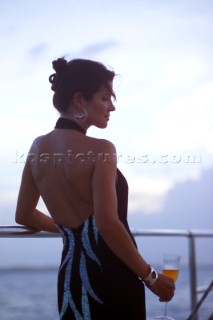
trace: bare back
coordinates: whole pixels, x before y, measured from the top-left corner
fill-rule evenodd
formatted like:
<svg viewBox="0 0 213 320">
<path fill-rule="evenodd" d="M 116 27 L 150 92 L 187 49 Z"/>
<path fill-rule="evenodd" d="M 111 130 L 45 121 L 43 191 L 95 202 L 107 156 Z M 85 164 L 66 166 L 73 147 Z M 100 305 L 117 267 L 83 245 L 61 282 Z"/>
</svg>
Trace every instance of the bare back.
<svg viewBox="0 0 213 320">
<path fill-rule="evenodd" d="M 76 228 L 82 224 L 86 218 L 90 216 L 93 211 L 93 198 L 91 185 L 94 166 L 94 155 L 97 151 L 98 143 L 99 139 L 91 138 L 72 130 L 56 129 L 46 135 L 40 137 L 35 140 L 31 148 L 28 158 L 30 164 L 33 177 L 39 192 L 43 199 L 54 221 L 59 224 L 67 226 L 72 228 Z"/>
</svg>

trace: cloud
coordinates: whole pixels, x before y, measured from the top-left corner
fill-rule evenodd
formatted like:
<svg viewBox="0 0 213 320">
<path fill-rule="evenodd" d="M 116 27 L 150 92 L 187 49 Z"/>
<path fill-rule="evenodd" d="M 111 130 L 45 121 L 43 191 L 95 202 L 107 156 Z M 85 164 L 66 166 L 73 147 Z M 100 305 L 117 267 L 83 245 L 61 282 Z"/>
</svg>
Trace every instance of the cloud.
<svg viewBox="0 0 213 320">
<path fill-rule="evenodd" d="M 163 178 L 156 178 L 149 176 L 139 175 L 141 176 L 132 176 L 129 180 L 130 190 L 129 205 L 128 205 L 130 213 L 135 213 L 139 211 L 143 212 L 145 214 L 151 214 L 160 211 L 163 206 L 166 195 L 168 191 L 172 188 L 173 184 L 171 180 Z"/>
<path fill-rule="evenodd" d="M 129 213 L 134 215 L 138 213 L 141 213 L 145 215 L 150 215 L 162 213 L 169 194 L 173 189 L 174 191 L 177 185 L 183 185 L 188 181 L 192 182 L 191 183 L 199 181 L 201 174 L 199 170 L 190 170 L 180 174 L 156 174 L 156 175 L 152 172 L 148 175 L 149 174 L 140 174 L 131 172 L 128 178 L 129 188 Z"/>
<path fill-rule="evenodd" d="M 119 44 L 114 40 L 107 40 L 109 41 L 99 42 L 95 43 L 87 46 L 83 49 L 81 53 L 84 55 L 91 55 L 96 54 L 101 52 L 112 48 L 117 46 Z"/>
<path fill-rule="evenodd" d="M 130 202 L 129 211 L 132 221 L 135 217 L 136 220 L 143 215 L 141 219 L 144 228 L 151 226 L 154 228 L 192 228 L 196 229 L 203 228 L 203 229 L 212 228 L 213 224 L 212 208 L 213 208 L 212 186 L 213 182 L 213 169 L 203 170 L 202 174 L 174 183 L 164 181 L 146 180 L 141 178 L 141 185 L 144 186 L 148 183 L 152 190 L 146 193 L 142 189 L 140 194 L 137 192 L 130 192 Z M 132 182 L 134 185 L 134 180 Z"/>
<path fill-rule="evenodd" d="M 183 183 L 188 180 L 193 181 L 199 179 L 201 172 L 204 168 L 212 167 L 212 163 L 213 145 L 212 141 L 213 133 L 213 82 L 209 82 L 200 86 L 192 93 L 181 97 L 167 106 L 157 115 L 153 124 L 149 129 L 146 134 L 136 136 L 129 147 L 133 152 L 139 148 L 143 150 L 142 157 L 139 153 L 139 157 L 131 168 L 130 183 L 131 185 L 129 206 L 130 212 L 135 213 L 139 210 L 145 214 L 150 214 L 159 213 L 163 208 L 169 192 L 178 183 Z M 136 162 L 142 160 L 141 164 Z"/>
<path fill-rule="evenodd" d="M 31 48 L 29 51 L 29 53 L 30 57 L 34 59 L 40 57 L 47 49 L 48 48 L 48 44 L 46 43 L 41 43 L 39 44 L 38 44 L 32 47 Z"/>
<path fill-rule="evenodd" d="M 173 59 L 163 64 L 161 72 L 157 72 L 153 80 L 155 84 L 162 86 L 166 85 L 170 87 L 176 85 L 182 86 L 199 80 L 207 74 L 209 73 L 209 69 L 210 67 L 202 57 L 191 52 L 185 57 L 176 57 L 175 62 Z"/>
<path fill-rule="evenodd" d="M 128 206 L 130 214 L 135 214 L 139 212 L 145 214 L 145 215 L 154 214 L 162 210 L 165 201 L 166 195 L 166 193 L 164 193 L 160 192 L 158 195 L 158 192 L 149 194 L 150 193 L 136 192 L 138 193 L 133 193 L 130 197 L 129 204 Z"/>
<path fill-rule="evenodd" d="M 142 137 L 136 138 L 134 145 L 143 145 L 144 149 L 154 153 L 171 153 L 176 154 L 182 152 L 186 152 L 190 150 L 194 150 L 201 147 L 205 148 L 209 152 L 213 153 L 212 141 L 213 131 L 213 81 L 202 85 L 192 93 L 187 95 L 184 95 L 164 108 L 155 119 L 154 123 L 147 134 Z"/>
</svg>

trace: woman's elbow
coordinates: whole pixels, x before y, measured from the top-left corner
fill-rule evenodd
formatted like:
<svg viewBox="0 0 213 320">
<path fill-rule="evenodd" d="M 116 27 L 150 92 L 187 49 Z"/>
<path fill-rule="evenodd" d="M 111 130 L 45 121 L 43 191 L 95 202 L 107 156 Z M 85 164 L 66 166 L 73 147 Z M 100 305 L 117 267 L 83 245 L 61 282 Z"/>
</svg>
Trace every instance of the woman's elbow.
<svg viewBox="0 0 213 320">
<path fill-rule="evenodd" d="M 17 224 L 24 225 L 28 225 L 28 221 L 27 217 L 20 212 L 18 211 L 16 211 L 15 216 L 15 221 Z"/>
<path fill-rule="evenodd" d="M 25 225 L 25 223 L 23 219 L 18 216 L 15 216 L 15 221 L 16 223 L 21 225 Z"/>
</svg>

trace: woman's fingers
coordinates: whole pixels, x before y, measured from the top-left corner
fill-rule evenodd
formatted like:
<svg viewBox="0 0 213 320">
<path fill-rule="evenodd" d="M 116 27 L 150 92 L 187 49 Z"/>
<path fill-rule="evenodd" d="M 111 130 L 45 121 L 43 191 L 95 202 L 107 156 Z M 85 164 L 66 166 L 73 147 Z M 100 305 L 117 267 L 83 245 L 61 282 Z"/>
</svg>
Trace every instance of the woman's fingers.
<svg viewBox="0 0 213 320">
<path fill-rule="evenodd" d="M 159 300 L 162 302 L 166 302 L 171 300 L 173 298 L 174 294 L 174 290 L 170 290 L 168 289 L 160 298 Z"/>
</svg>

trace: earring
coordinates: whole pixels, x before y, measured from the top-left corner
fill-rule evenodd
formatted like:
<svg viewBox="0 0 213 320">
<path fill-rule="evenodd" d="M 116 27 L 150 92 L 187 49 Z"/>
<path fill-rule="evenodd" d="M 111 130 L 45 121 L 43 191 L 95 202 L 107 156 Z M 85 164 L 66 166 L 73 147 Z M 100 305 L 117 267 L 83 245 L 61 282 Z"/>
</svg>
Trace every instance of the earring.
<svg viewBox="0 0 213 320">
<path fill-rule="evenodd" d="M 86 120 L 87 116 L 87 112 L 85 108 L 82 108 L 82 111 L 78 113 L 74 112 L 74 118 L 76 122 L 84 122 Z"/>
</svg>

